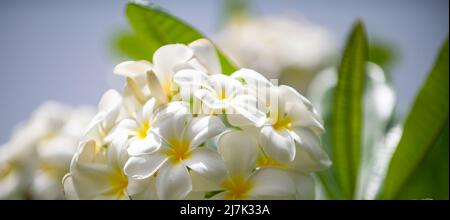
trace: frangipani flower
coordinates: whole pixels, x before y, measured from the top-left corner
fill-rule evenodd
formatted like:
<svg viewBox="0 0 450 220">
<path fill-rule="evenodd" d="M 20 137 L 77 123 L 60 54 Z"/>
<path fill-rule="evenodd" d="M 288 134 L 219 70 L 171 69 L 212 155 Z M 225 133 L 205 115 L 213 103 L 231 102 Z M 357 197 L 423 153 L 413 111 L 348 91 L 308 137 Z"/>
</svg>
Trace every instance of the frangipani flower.
<svg viewBox="0 0 450 220">
<path fill-rule="evenodd" d="M 127 144 L 129 145 L 128 152 L 132 155 L 138 155 L 142 153 L 155 151 L 160 147 L 161 143 L 160 137 L 152 132 L 153 120 L 154 120 L 153 113 L 155 106 L 155 99 L 151 98 L 143 107 L 142 109 L 135 114 L 135 117 L 126 118 L 120 121 L 117 126 L 113 133 L 124 134 L 128 135 L 129 140 Z M 114 137 L 114 134 L 111 135 Z"/>
<path fill-rule="evenodd" d="M 278 101 L 277 108 L 270 108 L 271 112 L 269 114 L 269 124 L 262 127 L 260 135 L 260 141 L 263 148 L 266 153 L 279 162 L 288 162 L 294 160 L 296 153 L 296 149 L 295 144 L 298 143 L 315 156 L 322 156 L 327 154 L 317 153 L 321 149 L 316 149 L 309 145 L 307 138 L 312 135 L 317 136 L 324 130 L 321 119 L 308 100 L 292 88 L 283 85 L 278 87 L 274 87 L 272 91 L 278 95 Z"/>
<path fill-rule="evenodd" d="M 250 123 L 241 122 L 239 117 L 236 117 L 236 115 L 243 117 L 256 126 L 261 126 L 265 120 L 265 113 L 257 108 L 258 106 L 258 97 L 250 95 L 246 87 L 239 81 L 235 78 L 223 75 L 208 75 L 200 71 L 190 70 L 182 70 L 175 75 L 174 80 L 178 85 L 188 87 L 192 92 L 194 97 L 201 101 L 201 102 L 206 108 L 205 112 L 210 112 L 218 114 L 224 112 L 229 118 L 231 124 L 238 126 Z"/>
<path fill-rule="evenodd" d="M 182 44 L 174 44 L 163 46 L 156 51 L 153 56 L 153 64 L 146 61 L 127 61 L 115 66 L 114 73 L 127 77 L 127 84 L 125 90 L 128 94 L 132 94 L 135 101 L 128 101 L 142 105 L 152 96 L 159 102 L 163 104 L 168 103 L 175 95 L 178 89 L 173 83 L 172 78 L 177 70 L 186 69 L 197 69 L 212 74 L 217 74 L 221 73 L 220 63 L 214 47 L 207 39 L 201 39 L 191 43 L 187 46 Z M 128 100 L 127 96 L 124 98 Z"/>
<path fill-rule="evenodd" d="M 211 197 L 213 199 L 290 199 L 295 198 L 295 185 L 287 173 L 277 168 L 258 168 L 257 165 L 258 151 L 259 153 L 257 139 L 248 132 L 240 131 L 230 131 L 220 136 L 218 144 L 218 149 L 224 161 L 227 168 L 227 176 L 215 179 L 215 181 L 206 181 L 195 175 L 194 190 L 201 191 L 223 191 Z"/>
<path fill-rule="evenodd" d="M 157 172 L 156 177 L 156 189 L 157 194 L 160 199 L 181 199 L 187 196 L 192 190 L 192 183 L 188 168 L 208 178 L 220 176 L 224 174 L 223 162 L 221 163 L 220 156 L 214 150 L 204 147 L 199 147 L 208 139 L 221 133 L 225 128 L 220 119 L 214 116 L 206 116 L 193 118 L 185 105 L 180 102 L 175 102 L 169 104 L 158 117 L 154 125 L 157 132 L 164 141 L 164 145 L 159 150 L 138 156 L 132 156 L 125 166 L 125 172 L 128 176 L 139 179 L 149 178 Z"/>
<path fill-rule="evenodd" d="M 292 75 L 299 75 L 303 72 L 311 73 L 306 75 L 313 75 L 314 71 L 324 65 L 328 65 L 335 55 L 336 51 L 336 47 L 327 30 L 317 25 L 313 24 L 301 17 L 272 17 L 240 17 L 236 19 L 232 19 L 218 35 L 218 43 L 240 66 L 254 69 L 266 76 L 272 78 L 277 78 L 286 71 L 293 68 L 299 70 Z"/>
<path fill-rule="evenodd" d="M 95 141 L 92 140 L 81 144 L 71 163 L 70 173 L 65 176 L 63 180 L 65 194 L 67 199 L 128 199 L 138 192 L 142 194 L 142 187 L 138 187 L 145 182 L 149 187 L 152 180 L 149 177 L 148 179 L 132 181 L 124 175 L 123 170 L 124 165 L 128 158 L 126 151 L 126 146 L 127 136 L 118 136 L 107 146 L 105 151 L 98 151 Z"/>
</svg>

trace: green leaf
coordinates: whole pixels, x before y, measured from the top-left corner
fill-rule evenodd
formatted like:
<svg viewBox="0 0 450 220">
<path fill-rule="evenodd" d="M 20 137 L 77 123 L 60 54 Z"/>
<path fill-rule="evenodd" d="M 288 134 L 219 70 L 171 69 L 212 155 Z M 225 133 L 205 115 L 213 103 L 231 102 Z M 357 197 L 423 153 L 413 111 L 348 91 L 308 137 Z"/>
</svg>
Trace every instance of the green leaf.
<svg viewBox="0 0 450 220">
<path fill-rule="evenodd" d="M 428 198 L 437 199 L 449 199 L 449 127 L 448 120 L 445 128 L 440 135 L 436 145 L 432 149 L 430 153 L 426 157 L 423 162 L 402 189 L 397 198 L 400 199 L 430 199 Z"/>
<path fill-rule="evenodd" d="M 132 59 L 137 60 L 147 60 L 152 61 L 152 55 L 150 52 L 152 49 L 152 45 L 145 40 L 133 33 L 125 32 L 121 32 L 115 35 L 114 43 L 116 51 L 120 52 L 120 54 Z"/>
<path fill-rule="evenodd" d="M 439 54 L 432 70 L 417 96 L 409 114 L 406 119 L 404 126 L 403 134 L 390 163 L 382 191 L 380 193 L 380 199 L 396 199 L 423 162 L 428 154 L 437 143 L 448 122 L 449 110 L 449 95 L 448 42 L 448 38 L 442 48 Z M 446 158 L 448 161 L 448 153 Z"/>
<path fill-rule="evenodd" d="M 145 6 L 134 3 L 128 3 L 126 9 L 127 16 L 131 25 L 138 35 L 147 41 L 150 49 L 149 53 L 152 54 L 160 47 L 164 45 L 177 43 L 188 44 L 200 38 L 204 38 L 206 37 L 193 28 L 179 19 L 162 10 L 162 9 L 154 5 Z M 236 68 L 226 57 L 222 52 L 217 49 L 222 67 L 223 74 L 230 74 L 236 70 Z"/>
<path fill-rule="evenodd" d="M 342 191 L 344 198 L 349 199 L 353 198 L 359 168 L 362 137 L 363 98 L 365 79 L 365 64 L 368 58 L 367 51 L 368 52 L 366 35 L 364 26 L 362 22 L 358 21 L 355 25 L 346 46 L 338 71 L 338 81 L 333 100 L 332 123 L 332 128 L 331 133 L 333 163 L 337 181 Z"/>
</svg>

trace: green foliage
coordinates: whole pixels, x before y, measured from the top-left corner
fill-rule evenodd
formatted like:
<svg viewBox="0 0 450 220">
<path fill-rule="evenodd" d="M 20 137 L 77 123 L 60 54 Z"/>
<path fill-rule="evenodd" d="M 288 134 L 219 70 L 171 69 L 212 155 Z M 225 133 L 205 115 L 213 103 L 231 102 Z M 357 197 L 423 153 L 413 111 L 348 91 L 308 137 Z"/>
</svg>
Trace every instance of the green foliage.
<svg viewBox="0 0 450 220">
<path fill-rule="evenodd" d="M 164 45 L 178 43 L 188 44 L 200 38 L 204 38 L 206 37 L 193 28 L 179 19 L 162 10 L 162 9 L 153 5 L 145 6 L 134 3 L 129 3 L 126 8 L 126 13 L 130 23 L 138 36 L 122 36 L 118 41 L 118 48 L 128 54 L 132 54 L 134 56 L 144 57 L 147 59 L 150 57 L 141 55 L 144 47 L 151 56 L 158 48 Z M 223 73 L 230 74 L 236 70 L 236 68 L 226 57 L 221 51 L 217 50 L 221 63 Z M 134 43 L 126 44 L 126 42 L 138 39 Z"/>
<path fill-rule="evenodd" d="M 380 194 L 380 198 L 385 199 L 393 199 L 398 198 L 409 182 L 422 167 L 428 156 L 434 148 L 443 145 L 448 149 L 448 137 L 442 137 L 443 133 L 448 126 L 449 104 L 449 94 L 448 43 L 448 38 L 443 46 L 431 71 L 426 81 L 419 92 L 408 116 L 405 121 L 403 135 L 390 163 L 384 184 L 384 187 Z M 448 178 L 446 178 L 447 184 L 447 198 L 448 196 Z M 448 152 L 445 159 L 448 166 Z M 440 144 L 445 142 L 445 138 L 447 138 L 447 144 Z M 440 166 L 432 169 L 443 169 Z M 424 172 L 435 172 L 430 170 Z M 440 141 L 440 137 L 444 140 Z M 440 151 L 441 149 L 435 150 Z"/>
<path fill-rule="evenodd" d="M 332 122 L 331 145 L 335 175 L 339 185 L 345 198 L 349 199 L 353 198 L 354 191 L 356 183 L 361 154 L 360 152 L 362 139 L 363 98 L 365 79 L 365 65 L 368 58 L 366 33 L 362 22 L 358 21 L 355 25 L 345 48 L 344 53 L 338 71 L 338 82 L 334 96 L 332 112 Z"/>
</svg>

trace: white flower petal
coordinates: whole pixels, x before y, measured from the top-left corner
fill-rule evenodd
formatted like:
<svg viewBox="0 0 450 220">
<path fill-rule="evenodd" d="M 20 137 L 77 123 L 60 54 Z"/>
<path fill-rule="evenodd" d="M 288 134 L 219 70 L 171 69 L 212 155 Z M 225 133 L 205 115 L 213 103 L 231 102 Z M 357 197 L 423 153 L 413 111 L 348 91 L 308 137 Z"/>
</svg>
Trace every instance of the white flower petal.
<svg viewBox="0 0 450 220">
<path fill-rule="evenodd" d="M 190 140 L 190 149 L 198 146 L 205 142 L 206 140 L 215 136 L 223 132 L 226 128 L 219 117 L 215 116 L 206 116 L 193 118 L 191 119 L 185 130 L 183 140 Z"/>
<path fill-rule="evenodd" d="M 182 140 L 183 131 L 189 121 L 192 117 L 192 116 L 186 106 L 186 105 L 180 102 L 172 102 L 158 112 L 153 124 L 152 128 L 155 133 L 160 136 L 161 139 L 168 143 L 172 140 Z"/>
<path fill-rule="evenodd" d="M 214 93 L 216 92 L 206 89 L 199 89 L 194 92 L 194 96 L 202 102 L 205 106 L 206 107 L 212 110 L 221 110 L 227 108 L 229 105 L 229 103 L 225 101 L 222 101 L 218 99 L 217 94 Z"/>
<path fill-rule="evenodd" d="M 193 50 L 186 46 L 181 44 L 171 44 L 160 47 L 154 54 L 153 57 L 154 71 L 161 84 L 165 84 L 169 82 L 172 78 L 174 73 L 174 69 L 178 66 L 183 64 L 187 62 L 192 58 L 194 54 Z"/>
<path fill-rule="evenodd" d="M 249 95 L 238 95 L 231 101 L 231 105 L 233 108 L 234 112 L 231 113 L 234 114 L 238 114 L 249 120 L 249 122 L 250 122 L 257 127 L 261 126 L 265 123 L 266 119 L 266 114 L 262 111 L 258 109 L 258 103 L 255 97 L 253 97 Z M 234 124 L 233 125 L 237 126 L 250 125 L 248 124 L 239 125 Z M 227 114 L 229 114 L 228 111 Z"/>
<path fill-rule="evenodd" d="M 207 82 L 208 76 L 203 72 L 196 70 L 184 69 L 186 70 L 181 70 L 179 71 L 175 74 L 173 79 L 175 83 L 177 83 L 180 87 L 193 86 L 199 86 L 203 85 Z"/>
<path fill-rule="evenodd" d="M 222 157 L 229 172 L 230 176 L 242 176 L 247 177 L 255 167 L 258 154 L 258 144 L 255 138 L 245 131 L 230 131 L 220 136 L 218 143 L 218 150 Z"/>
<path fill-rule="evenodd" d="M 202 176 L 196 172 L 194 171 L 190 171 L 192 182 L 193 187 L 193 191 L 201 192 L 205 192 L 221 190 L 222 188 L 220 184 L 221 183 L 220 181 L 216 181 L 209 179 L 206 178 Z"/>
<path fill-rule="evenodd" d="M 122 100 L 121 96 L 116 90 L 110 89 L 104 93 L 100 101 L 99 100 L 98 108 L 100 112 L 103 111 L 108 111 L 114 108 L 115 108 L 121 104 L 121 100 Z"/>
<path fill-rule="evenodd" d="M 193 49 L 195 54 L 196 59 L 208 70 L 210 74 L 221 74 L 221 67 L 219 59 L 213 44 L 208 40 L 206 39 L 199 39 L 189 44 L 189 47 Z"/>
<path fill-rule="evenodd" d="M 231 75 L 232 78 L 234 78 L 253 89 L 260 87 L 269 87 L 273 86 L 270 81 L 261 74 L 255 71 L 250 69 L 242 68 Z"/>
<path fill-rule="evenodd" d="M 294 170 L 299 171 L 318 171 L 323 170 L 329 167 L 332 163 L 326 152 L 322 148 L 320 144 L 320 140 L 318 136 L 313 132 L 309 129 L 300 127 L 295 128 L 295 135 L 291 135 L 297 138 L 297 153 L 296 157 L 294 161 Z"/>
<path fill-rule="evenodd" d="M 281 130 L 276 130 L 271 126 L 264 126 L 261 130 L 260 137 L 259 135 L 261 145 L 265 153 L 272 158 L 279 162 L 284 163 L 294 160 L 296 153 L 295 143 L 288 130 L 285 129 Z"/>
<path fill-rule="evenodd" d="M 116 74 L 121 75 L 126 77 L 130 77 L 134 79 L 141 77 L 145 77 L 145 73 L 153 68 L 150 62 L 143 60 L 139 60 L 141 61 L 126 61 L 121 63 L 117 65 L 116 66 L 113 71 Z"/>
<path fill-rule="evenodd" d="M 154 153 L 135 157 L 130 157 L 126 163 L 124 169 L 125 174 L 129 177 L 139 179 L 143 179 L 147 178 L 151 176 L 157 171 L 165 164 L 168 159 L 162 152 L 159 151 Z"/>
<path fill-rule="evenodd" d="M 128 178 L 128 183 L 127 192 L 131 199 L 136 200 L 155 200 L 157 199 L 156 190 L 156 182 L 154 177 L 151 177 L 143 179 Z"/>
<path fill-rule="evenodd" d="M 155 97 L 159 102 L 163 103 L 167 103 L 168 101 L 168 97 L 166 93 L 163 88 L 162 83 L 158 78 L 155 73 L 154 71 L 148 71 L 146 74 L 147 81 L 149 88 L 151 92 L 151 95 Z"/>
<path fill-rule="evenodd" d="M 77 193 L 74 187 L 72 178 L 70 173 L 64 176 L 62 181 L 64 189 L 64 195 L 67 200 L 79 200 L 78 194 Z"/>
<path fill-rule="evenodd" d="M 108 147 L 106 153 L 106 157 L 108 164 L 108 166 L 115 167 L 117 166 L 119 170 L 122 170 L 128 158 L 127 150 L 127 143 L 128 139 L 126 135 L 121 134 L 114 137 L 111 144 Z"/>
<path fill-rule="evenodd" d="M 161 138 L 157 135 L 150 131 L 144 139 L 134 138 L 130 141 L 127 153 L 131 156 L 136 156 L 153 153 L 159 149 L 160 149 L 161 143 Z"/>
<path fill-rule="evenodd" d="M 225 177 L 226 173 L 226 168 L 224 163 L 221 157 L 217 152 L 207 148 L 203 147 L 204 148 L 198 148 L 193 150 L 191 155 L 188 159 L 183 161 L 184 164 L 197 173 L 204 177 L 212 180 L 216 180 L 219 182 Z"/>
<path fill-rule="evenodd" d="M 192 190 L 192 183 L 190 175 L 187 169 L 184 164 L 180 163 L 175 164 L 171 163 L 166 163 L 159 171 L 156 180 L 157 194 L 160 199 L 167 200 L 177 200 L 185 198 Z"/>
<path fill-rule="evenodd" d="M 295 186 L 292 180 L 286 172 L 277 169 L 271 168 L 262 168 L 252 175 L 249 181 L 254 185 L 249 192 L 249 196 L 253 198 L 278 197 L 294 197 L 296 190 Z"/>
<path fill-rule="evenodd" d="M 297 173 L 299 174 L 293 173 L 289 174 L 292 179 L 293 180 L 296 187 L 296 199 L 299 200 L 314 200 L 315 198 L 315 191 L 314 178 L 310 175 Z"/>
</svg>

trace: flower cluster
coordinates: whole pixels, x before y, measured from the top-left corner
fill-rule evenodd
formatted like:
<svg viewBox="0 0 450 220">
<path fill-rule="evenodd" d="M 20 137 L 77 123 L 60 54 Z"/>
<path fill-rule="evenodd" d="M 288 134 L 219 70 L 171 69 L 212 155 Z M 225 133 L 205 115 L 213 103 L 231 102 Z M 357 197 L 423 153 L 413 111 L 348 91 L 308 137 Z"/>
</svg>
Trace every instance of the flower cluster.
<svg viewBox="0 0 450 220">
<path fill-rule="evenodd" d="M 114 72 L 125 78 L 126 83 L 122 94 L 111 89 L 105 93 L 99 104 L 99 111 L 90 124 L 71 163 L 70 170 L 63 180 L 65 194 L 68 199 L 280 199 L 310 199 L 314 197 L 314 184 L 311 172 L 322 170 L 330 166 L 331 162 L 321 147 L 319 136 L 324 130 L 322 120 L 309 101 L 295 90 L 287 86 L 279 86 L 253 70 L 241 69 L 228 76 L 222 74 L 220 62 L 212 44 L 207 39 L 200 39 L 188 45 L 174 44 L 163 46 L 154 53 L 152 64 L 146 61 L 127 61 L 116 66 Z"/>
<path fill-rule="evenodd" d="M 47 102 L 38 108 L 27 122 L 22 124 L 15 129 L 10 140 L 0 148 L 0 199 L 63 199 L 64 197 L 61 182 L 62 177 L 68 172 L 71 159 L 77 148 L 79 140 L 83 135 L 85 128 L 96 112 L 92 107 L 83 107 L 75 108 L 54 102 Z"/>
</svg>

